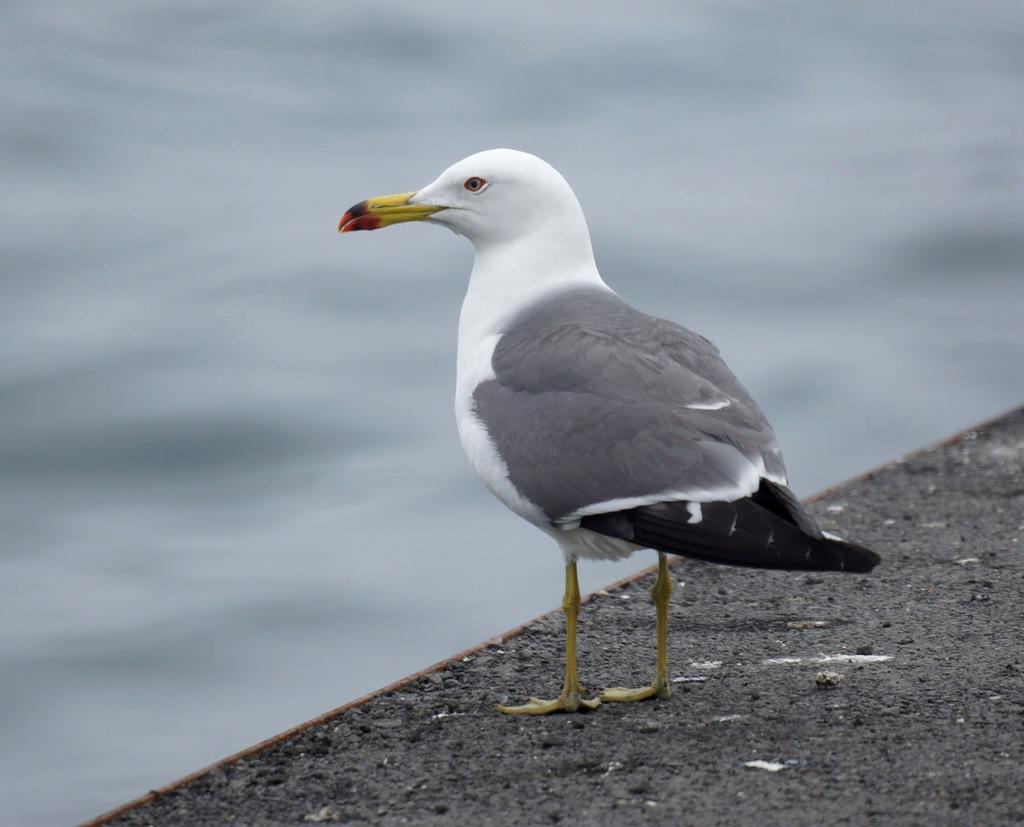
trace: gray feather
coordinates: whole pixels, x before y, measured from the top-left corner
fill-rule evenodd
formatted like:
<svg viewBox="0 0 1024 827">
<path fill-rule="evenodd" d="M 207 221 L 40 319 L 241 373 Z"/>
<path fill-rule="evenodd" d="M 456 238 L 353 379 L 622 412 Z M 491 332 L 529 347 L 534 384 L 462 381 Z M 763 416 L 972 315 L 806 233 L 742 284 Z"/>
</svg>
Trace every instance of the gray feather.
<svg viewBox="0 0 1024 827">
<path fill-rule="evenodd" d="M 619 498 L 652 496 L 671 490 L 698 488 L 712 490 L 735 487 L 752 462 L 774 477 L 785 478 L 785 469 L 775 436 L 765 417 L 708 340 L 676 324 L 639 312 L 608 291 L 595 288 L 576 288 L 547 296 L 515 316 L 500 339 L 491 359 L 496 378 L 482 383 L 473 392 L 476 413 L 487 429 L 509 471 L 511 482 L 555 522 L 588 506 Z M 695 410 L 686 406 L 712 404 L 728 399 L 728 405 L 715 410 Z"/>
</svg>

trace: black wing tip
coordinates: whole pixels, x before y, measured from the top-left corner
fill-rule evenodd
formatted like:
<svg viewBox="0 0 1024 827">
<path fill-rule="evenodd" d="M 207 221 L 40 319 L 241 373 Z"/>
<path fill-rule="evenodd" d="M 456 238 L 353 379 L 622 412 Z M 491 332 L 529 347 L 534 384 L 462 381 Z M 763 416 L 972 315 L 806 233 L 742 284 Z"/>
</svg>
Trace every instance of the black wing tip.
<svg viewBox="0 0 1024 827">
<path fill-rule="evenodd" d="M 666 502 L 624 511 L 586 517 L 581 521 L 584 527 L 602 534 L 629 540 L 641 546 L 716 563 L 747 567 L 801 571 L 832 571 L 846 573 L 868 573 L 882 561 L 879 554 L 863 546 L 821 533 L 809 515 L 799 525 L 786 519 L 775 509 L 769 509 L 751 499 L 704 504 L 702 521 L 693 522 L 686 502 Z"/>
<path fill-rule="evenodd" d="M 826 542 L 831 550 L 839 554 L 842 565 L 841 570 L 853 573 L 868 573 L 881 563 L 882 559 L 879 554 L 868 548 L 843 540 L 836 540 L 828 538 L 820 542 Z"/>
</svg>

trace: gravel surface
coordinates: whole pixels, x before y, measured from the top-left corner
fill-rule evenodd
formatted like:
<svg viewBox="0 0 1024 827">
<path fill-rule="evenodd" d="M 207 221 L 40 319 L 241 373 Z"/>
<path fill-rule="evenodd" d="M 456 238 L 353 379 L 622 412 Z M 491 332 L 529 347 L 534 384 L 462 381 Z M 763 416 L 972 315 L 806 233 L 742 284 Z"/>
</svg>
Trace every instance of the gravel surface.
<svg viewBox="0 0 1024 827">
<path fill-rule="evenodd" d="M 927 450 L 827 493 L 811 507 L 826 528 L 873 547 L 883 555 L 883 564 L 870 575 L 769 572 L 679 560 L 670 617 L 671 700 L 603 707 L 592 713 L 525 719 L 495 713 L 493 704 L 558 693 L 564 637 L 560 613 L 545 616 L 514 637 L 298 734 L 256 755 L 220 768 L 110 822 L 119 825 L 293 824 L 318 823 L 535 825 L 548 823 L 705 825 L 946 824 L 1024 823 L 1024 661 L 1020 645 L 1024 595 L 1024 413 L 1022 408 L 947 445 Z M 654 659 L 654 619 L 644 580 L 595 596 L 580 614 L 580 677 L 589 688 L 649 681 Z M 549 587 L 554 602 L 560 594 L 560 571 L 554 569 Z"/>
</svg>

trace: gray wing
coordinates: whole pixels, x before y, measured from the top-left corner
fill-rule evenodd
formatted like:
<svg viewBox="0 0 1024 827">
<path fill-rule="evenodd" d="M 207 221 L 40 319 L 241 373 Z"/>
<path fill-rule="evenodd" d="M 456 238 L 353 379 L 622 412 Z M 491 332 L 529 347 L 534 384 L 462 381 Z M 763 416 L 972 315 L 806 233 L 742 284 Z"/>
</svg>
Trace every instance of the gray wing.
<svg viewBox="0 0 1024 827">
<path fill-rule="evenodd" d="M 474 393 L 475 409 L 507 466 L 512 483 L 555 523 L 570 522 L 583 516 L 666 499 L 734 500 L 756 491 L 762 476 L 785 482 L 785 469 L 774 433 L 763 414 L 708 340 L 678 325 L 639 312 L 608 291 L 589 288 L 566 291 L 546 298 L 519 314 L 500 339 L 491 359 L 496 378 L 479 384 Z"/>
</svg>

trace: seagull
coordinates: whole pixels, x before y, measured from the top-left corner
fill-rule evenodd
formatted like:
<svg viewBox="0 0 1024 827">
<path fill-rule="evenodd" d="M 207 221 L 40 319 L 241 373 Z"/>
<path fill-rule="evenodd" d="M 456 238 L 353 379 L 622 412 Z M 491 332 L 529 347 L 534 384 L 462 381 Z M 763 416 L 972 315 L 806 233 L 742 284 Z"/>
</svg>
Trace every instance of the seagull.
<svg viewBox="0 0 1024 827">
<path fill-rule="evenodd" d="M 775 569 L 868 572 L 881 560 L 875 552 L 822 531 L 791 490 L 779 445 L 770 423 L 709 340 L 677 324 L 644 313 L 625 302 L 605 283 L 596 266 L 587 222 L 574 192 L 559 172 L 535 155 L 509 149 L 493 149 L 460 160 L 421 190 L 363 200 L 345 212 L 338 227 L 342 234 L 420 220 L 444 226 L 472 242 L 476 253 L 459 321 L 455 410 L 459 437 L 469 461 L 488 489 L 506 506 L 556 540 L 565 561 L 566 658 L 562 692 L 554 699 L 531 698 L 525 705 L 496 707 L 502 713 L 535 715 L 596 709 L 603 702 L 628 702 L 671 697 L 668 663 L 669 554 L 730 565 Z M 656 612 L 657 655 L 653 683 L 639 688 L 612 687 L 589 699 L 579 682 L 575 647 L 579 609 L 578 559 L 623 559 L 641 548 L 658 552 L 658 574 L 651 592 Z"/>
</svg>

